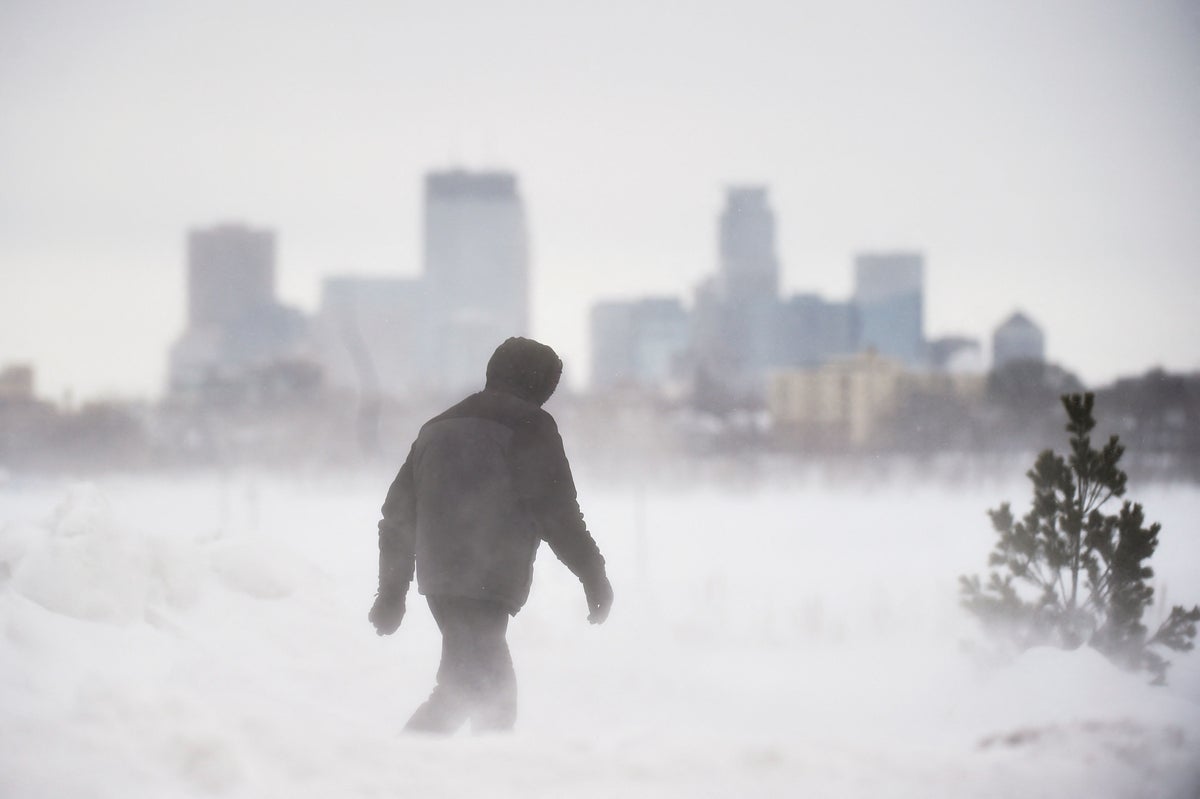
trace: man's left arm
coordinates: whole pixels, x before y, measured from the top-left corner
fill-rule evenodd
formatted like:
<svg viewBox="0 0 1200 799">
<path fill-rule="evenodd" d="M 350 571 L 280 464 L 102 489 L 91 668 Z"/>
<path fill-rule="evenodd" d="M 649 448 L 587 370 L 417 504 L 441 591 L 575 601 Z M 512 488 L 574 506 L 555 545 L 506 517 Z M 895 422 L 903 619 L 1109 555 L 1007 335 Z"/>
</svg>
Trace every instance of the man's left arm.
<svg viewBox="0 0 1200 799">
<path fill-rule="evenodd" d="M 522 471 L 523 492 L 527 506 L 539 524 L 539 532 L 557 557 L 582 582 L 589 610 L 588 621 L 601 624 L 607 617 L 614 596 L 606 573 L 605 560 L 587 527 L 577 499 L 577 492 L 561 438 L 552 420 L 544 425 L 529 451 L 530 457 Z"/>
</svg>

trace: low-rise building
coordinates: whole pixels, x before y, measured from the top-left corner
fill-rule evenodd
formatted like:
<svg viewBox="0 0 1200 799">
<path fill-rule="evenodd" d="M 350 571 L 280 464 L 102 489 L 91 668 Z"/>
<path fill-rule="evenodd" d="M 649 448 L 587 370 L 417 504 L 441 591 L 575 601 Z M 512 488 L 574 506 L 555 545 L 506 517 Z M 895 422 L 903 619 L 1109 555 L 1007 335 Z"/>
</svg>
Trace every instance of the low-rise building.
<svg viewBox="0 0 1200 799">
<path fill-rule="evenodd" d="M 857 448 L 888 444 L 886 428 L 910 402 L 936 397 L 958 397 L 972 401 L 983 398 L 986 382 L 983 375 L 908 371 L 900 362 L 868 352 L 830 362 L 816 369 L 783 370 L 772 373 L 768 394 L 768 408 L 774 428 L 784 437 L 821 446 L 846 446 Z"/>
<path fill-rule="evenodd" d="M 33 366 L 26 364 L 12 364 L 0 369 L 0 402 L 32 402 L 35 395 L 35 372 Z"/>
<path fill-rule="evenodd" d="M 978 374 L 986 371 L 983 351 L 979 340 L 969 336 L 951 335 L 932 339 L 927 342 L 926 351 L 929 366 L 936 371 L 945 372 Z"/>
<path fill-rule="evenodd" d="M 1041 328 L 1027 316 L 1020 312 L 1016 312 L 997 327 L 993 335 L 993 368 L 997 369 L 1009 363 L 1017 361 L 1045 361 L 1045 339 Z"/>
</svg>

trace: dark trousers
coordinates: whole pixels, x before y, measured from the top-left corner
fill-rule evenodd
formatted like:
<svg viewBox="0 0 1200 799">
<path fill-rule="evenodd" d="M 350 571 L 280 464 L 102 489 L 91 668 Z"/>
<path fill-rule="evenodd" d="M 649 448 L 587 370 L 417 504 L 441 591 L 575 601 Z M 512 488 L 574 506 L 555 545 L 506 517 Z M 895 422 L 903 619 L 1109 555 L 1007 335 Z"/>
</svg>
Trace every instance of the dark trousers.
<svg viewBox="0 0 1200 799">
<path fill-rule="evenodd" d="M 462 598 L 429 596 L 427 601 L 442 635 L 442 650 L 436 685 L 427 701 L 416 710 L 406 725 L 406 730 L 449 734 L 455 732 L 470 718 L 474 732 L 511 730 L 516 720 L 516 680 L 506 640 L 506 633 L 509 616 L 507 608 L 499 603 Z"/>
</svg>

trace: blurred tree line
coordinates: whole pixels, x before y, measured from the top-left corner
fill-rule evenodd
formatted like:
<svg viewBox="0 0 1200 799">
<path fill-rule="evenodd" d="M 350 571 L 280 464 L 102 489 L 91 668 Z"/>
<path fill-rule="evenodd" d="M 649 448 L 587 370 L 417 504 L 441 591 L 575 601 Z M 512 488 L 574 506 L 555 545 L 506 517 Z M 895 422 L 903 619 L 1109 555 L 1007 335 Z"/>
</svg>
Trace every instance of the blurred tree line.
<svg viewBox="0 0 1200 799">
<path fill-rule="evenodd" d="M 1084 385 L 1074 374 L 1054 364 L 1019 360 L 989 373 L 981 402 L 950 395 L 909 395 L 884 423 L 880 446 L 889 451 L 925 454 L 938 452 L 995 453 L 1033 452 L 1059 432 L 1060 396 L 1084 392 Z M 1104 409 L 1101 434 L 1118 435 L 1127 446 L 1128 470 L 1138 476 L 1200 478 L 1200 374 L 1173 374 L 1157 368 L 1141 376 L 1122 379 L 1094 391 L 1098 406 Z"/>
</svg>

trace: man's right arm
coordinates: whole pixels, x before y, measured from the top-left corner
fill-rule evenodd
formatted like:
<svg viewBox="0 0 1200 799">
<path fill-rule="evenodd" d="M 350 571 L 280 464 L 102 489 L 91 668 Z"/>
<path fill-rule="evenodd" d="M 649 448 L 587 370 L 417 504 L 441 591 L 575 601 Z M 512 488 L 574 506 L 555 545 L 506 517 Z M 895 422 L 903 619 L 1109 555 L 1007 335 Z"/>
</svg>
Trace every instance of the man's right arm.
<svg viewBox="0 0 1200 799">
<path fill-rule="evenodd" d="M 379 634 L 390 634 L 398 627 L 405 611 L 405 598 L 414 574 L 416 526 L 416 507 L 413 468 L 415 444 L 390 487 L 381 510 L 382 516 L 378 524 L 379 558 L 379 589 L 369 617 Z"/>
</svg>

